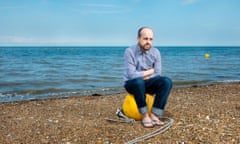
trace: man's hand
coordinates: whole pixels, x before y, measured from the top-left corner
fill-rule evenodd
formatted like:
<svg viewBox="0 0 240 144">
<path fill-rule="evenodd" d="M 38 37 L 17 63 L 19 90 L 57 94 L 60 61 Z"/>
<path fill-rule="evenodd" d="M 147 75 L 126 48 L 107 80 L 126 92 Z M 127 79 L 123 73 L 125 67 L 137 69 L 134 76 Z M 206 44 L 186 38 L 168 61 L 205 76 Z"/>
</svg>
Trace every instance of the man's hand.
<svg viewBox="0 0 240 144">
<path fill-rule="evenodd" d="M 145 80 L 149 79 L 152 74 L 154 74 L 154 69 L 152 67 L 151 69 L 144 71 L 143 78 Z"/>
</svg>

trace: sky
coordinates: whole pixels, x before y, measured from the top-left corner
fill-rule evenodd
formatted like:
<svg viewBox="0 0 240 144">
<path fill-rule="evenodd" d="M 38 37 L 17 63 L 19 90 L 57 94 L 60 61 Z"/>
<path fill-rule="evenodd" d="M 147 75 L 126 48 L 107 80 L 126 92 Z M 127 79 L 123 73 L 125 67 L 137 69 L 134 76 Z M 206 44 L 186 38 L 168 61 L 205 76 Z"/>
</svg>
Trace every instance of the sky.
<svg viewBox="0 0 240 144">
<path fill-rule="evenodd" d="M 140 27 L 145 26 L 151 27 L 154 32 L 154 45 L 159 46 L 240 46 L 240 0 L 148 0 L 58 0 L 0 0 L 0 46 L 127 46 L 136 44 L 137 40 L 137 31 Z"/>
</svg>

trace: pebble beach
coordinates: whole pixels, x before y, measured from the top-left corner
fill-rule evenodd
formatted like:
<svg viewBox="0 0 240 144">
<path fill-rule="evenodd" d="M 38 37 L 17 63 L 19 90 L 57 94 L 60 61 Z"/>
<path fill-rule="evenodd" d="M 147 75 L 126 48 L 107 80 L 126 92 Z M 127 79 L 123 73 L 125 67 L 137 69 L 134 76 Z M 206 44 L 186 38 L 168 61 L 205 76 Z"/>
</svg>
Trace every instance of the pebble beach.
<svg viewBox="0 0 240 144">
<path fill-rule="evenodd" d="M 0 143 L 9 144 L 13 143 L 18 144 L 22 143 L 43 144 L 53 143 L 70 144 L 119 144 L 124 143 L 158 129 L 160 127 L 148 128 L 144 128 L 139 120 L 132 124 L 127 123 L 109 122 L 105 118 L 118 118 L 115 114 L 116 110 L 121 107 L 123 100 L 127 93 L 120 93 L 111 95 L 79 96 L 75 96 L 67 98 L 58 98 L 39 100 L 12 102 L 4 102 L 0 103 Z M 145 144 L 167 144 L 181 144 L 220 143 L 240 144 L 240 83 L 233 83 L 231 84 L 218 84 L 202 86 L 196 86 L 184 88 L 173 88 L 170 95 L 166 108 L 165 116 L 174 119 L 172 127 L 163 133 L 138 143 Z"/>
</svg>

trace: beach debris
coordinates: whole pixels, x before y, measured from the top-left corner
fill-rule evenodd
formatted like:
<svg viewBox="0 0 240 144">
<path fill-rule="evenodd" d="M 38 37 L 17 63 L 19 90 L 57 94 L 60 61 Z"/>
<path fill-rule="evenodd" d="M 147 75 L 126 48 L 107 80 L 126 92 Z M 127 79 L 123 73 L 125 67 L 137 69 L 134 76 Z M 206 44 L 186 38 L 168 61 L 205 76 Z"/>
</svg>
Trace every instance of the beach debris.
<svg viewBox="0 0 240 144">
<path fill-rule="evenodd" d="M 185 142 L 177 142 L 177 144 L 185 144 Z"/>
<path fill-rule="evenodd" d="M 206 117 L 206 120 L 210 120 L 210 116 L 208 114 Z"/>
<path fill-rule="evenodd" d="M 93 94 L 91 95 L 93 96 L 103 96 L 100 94 L 95 93 Z"/>
</svg>

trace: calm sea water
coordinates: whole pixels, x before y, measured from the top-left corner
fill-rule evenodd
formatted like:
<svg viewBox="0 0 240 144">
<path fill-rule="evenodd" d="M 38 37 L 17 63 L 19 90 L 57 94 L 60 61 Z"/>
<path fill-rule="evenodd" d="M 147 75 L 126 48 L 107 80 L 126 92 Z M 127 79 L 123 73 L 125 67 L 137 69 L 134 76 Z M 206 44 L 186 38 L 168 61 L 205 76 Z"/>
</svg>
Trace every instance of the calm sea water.
<svg viewBox="0 0 240 144">
<path fill-rule="evenodd" d="M 16 101 L 48 98 L 55 97 L 66 97 L 78 95 L 79 96 L 97 94 L 110 94 L 122 92 L 124 91 L 123 84 L 123 73 L 124 69 L 123 64 L 123 54 L 126 47 L 0 47 L 0 102 Z M 163 75 L 170 77 L 174 83 L 174 87 L 183 87 L 195 85 L 204 85 L 216 83 L 240 82 L 240 47 L 158 47 L 161 53 L 163 69 Z M 203 56 L 207 53 L 211 54 L 208 60 Z"/>
</svg>

